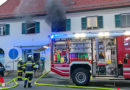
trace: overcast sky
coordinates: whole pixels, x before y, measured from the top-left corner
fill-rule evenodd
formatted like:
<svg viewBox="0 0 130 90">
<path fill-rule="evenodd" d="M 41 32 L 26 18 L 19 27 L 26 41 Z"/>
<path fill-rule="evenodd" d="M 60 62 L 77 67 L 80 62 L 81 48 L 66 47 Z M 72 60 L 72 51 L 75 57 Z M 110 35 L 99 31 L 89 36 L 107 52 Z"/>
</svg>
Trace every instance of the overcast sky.
<svg viewBox="0 0 130 90">
<path fill-rule="evenodd" d="M 0 0 L 0 5 L 4 4 L 7 0 Z"/>
</svg>

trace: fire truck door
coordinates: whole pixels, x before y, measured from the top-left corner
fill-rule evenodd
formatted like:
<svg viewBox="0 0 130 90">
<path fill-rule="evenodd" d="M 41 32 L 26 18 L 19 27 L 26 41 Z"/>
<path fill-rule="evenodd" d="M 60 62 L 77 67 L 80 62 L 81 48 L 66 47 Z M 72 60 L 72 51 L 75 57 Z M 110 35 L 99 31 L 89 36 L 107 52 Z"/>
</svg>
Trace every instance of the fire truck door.
<svg viewBox="0 0 130 90">
<path fill-rule="evenodd" d="M 123 72 L 124 78 L 130 78 L 130 53 L 125 53 L 125 55 L 123 67 Z"/>
</svg>

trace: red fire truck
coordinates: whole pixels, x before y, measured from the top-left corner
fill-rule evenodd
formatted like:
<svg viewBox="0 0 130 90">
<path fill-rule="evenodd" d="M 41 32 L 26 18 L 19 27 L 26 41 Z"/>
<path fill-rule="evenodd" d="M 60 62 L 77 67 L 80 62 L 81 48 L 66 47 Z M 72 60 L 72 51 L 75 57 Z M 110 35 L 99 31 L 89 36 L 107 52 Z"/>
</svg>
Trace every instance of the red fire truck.
<svg viewBox="0 0 130 90">
<path fill-rule="evenodd" d="M 62 76 L 70 77 L 75 84 L 78 85 L 88 85 L 88 84 L 90 80 L 90 76 L 95 77 L 111 77 L 129 79 L 130 77 L 130 36 L 127 35 L 130 34 L 130 32 L 126 31 L 112 31 L 110 32 L 92 32 L 73 34 L 54 34 L 50 35 L 51 41 L 51 71 L 52 71 Z"/>
</svg>

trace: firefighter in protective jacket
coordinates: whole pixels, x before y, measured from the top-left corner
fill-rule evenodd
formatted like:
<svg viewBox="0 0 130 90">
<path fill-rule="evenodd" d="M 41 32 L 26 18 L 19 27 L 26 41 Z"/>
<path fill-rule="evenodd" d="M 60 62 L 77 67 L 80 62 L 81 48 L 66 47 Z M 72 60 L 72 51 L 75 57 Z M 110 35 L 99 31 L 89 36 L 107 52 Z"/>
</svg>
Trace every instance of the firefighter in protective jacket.
<svg viewBox="0 0 130 90">
<path fill-rule="evenodd" d="M 32 87 L 31 83 L 33 78 L 33 73 L 36 68 L 35 61 L 34 63 L 32 55 L 29 55 L 26 62 L 25 62 L 24 66 L 25 72 L 25 76 L 24 87 L 25 89 L 28 83 L 28 88 L 31 88 Z"/>
<path fill-rule="evenodd" d="M 23 69 L 23 65 L 22 58 L 19 58 L 19 62 L 17 63 L 17 67 L 18 77 L 18 81 L 22 81 Z"/>
</svg>

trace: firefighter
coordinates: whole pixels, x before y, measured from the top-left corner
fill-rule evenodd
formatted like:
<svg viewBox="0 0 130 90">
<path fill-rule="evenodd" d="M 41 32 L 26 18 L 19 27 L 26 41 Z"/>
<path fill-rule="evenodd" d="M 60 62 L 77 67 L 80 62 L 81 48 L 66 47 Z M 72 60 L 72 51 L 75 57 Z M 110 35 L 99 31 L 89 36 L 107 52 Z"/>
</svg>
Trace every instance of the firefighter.
<svg viewBox="0 0 130 90">
<path fill-rule="evenodd" d="M 24 87 L 25 89 L 28 83 L 28 88 L 31 88 L 32 87 L 31 83 L 33 78 L 33 72 L 36 68 L 35 62 L 33 60 L 32 55 L 28 55 L 27 61 L 25 62 L 24 66 L 25 72 L 25 76 Z"/>
<path fill-rule="evenodd" d="M 19 62 L 17 63 L 17 67 L 18 77 L 18 81 L 22 81 L 23 69 L 23 65 L 22 58 L 19 58 Z"/>
</svg>

